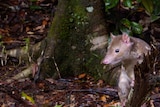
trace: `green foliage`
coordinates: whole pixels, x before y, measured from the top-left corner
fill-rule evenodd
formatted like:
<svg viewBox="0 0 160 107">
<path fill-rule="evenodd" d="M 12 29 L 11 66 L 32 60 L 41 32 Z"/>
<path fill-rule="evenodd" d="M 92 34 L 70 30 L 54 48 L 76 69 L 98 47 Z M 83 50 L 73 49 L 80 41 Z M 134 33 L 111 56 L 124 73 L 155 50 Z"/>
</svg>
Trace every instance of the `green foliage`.
<svg viewBox="0 0 160 107">
<path fill-rule="evenodd" d="M 159 19 L 160 17 L 160 16 L 156 15 L 151 15 L 151 22 L 153 22 Z"/>
<path fill-rule="evenodd" d="M 30 8 L 32 10 L 37 10 L 42 9 L 42 7 L 35 5 L 31 5 Z"/>
<path fill-rule="evenodd" d="M 28 52 L 29 51 L 30 43 L 30 38 L 25 38 L 24 41 L 25 39 L 25 44 L 26 44 L 24 48 L 25 52 Z"/>
<path fill-rule="evenodd" d="M 151 23 L 159 19 L 160 17 L 160 4 L 159 0 L 128 0 L 119 1 L 117 0 L 104 0 L 105 2 L 105 8 L 107 13 L 112 13 L 107 16 L 112 18 L 110 20 L 114 21 L 116 27 L 115 32 L 122 31 L 120 32 L 125 32 L 132 35 L 133 33 L 136 34 L 141 34 L 143 30 L 142 26 L 138 23 L 138 20 L 132 20 L 128 19 L 130 18 L 136 13 L 142 12 L 143 13 L 145 12 L 151 19 L 150 21 Z M 121 12 L 125 12 L 123 11 L 126 10 L 126 14 L 123 15 L 123 14 L 116 15 L 113 10 L 112 8 L 116 8 L 118 4 L 119 3 L 120 8 L 121 8 L 125 9 Z M 146 11 L 139 11 L 139 9 L 143 9 Z M 119 17 L 115 17 L 115 15 L 117 16 Z M 128 9 L 128 13 L 127 11 Z M 133 19 L 135 19 L 134 17 Z"/>
<path fill-rule="evenodd" d="M 33 104 L 35 104 L 35 102 L 33 98 L 25 93 L 26 92 L 21 92 L 21 96 L 25 99 L 26 99 Z"/>
<path fill-rule="evenodd" d="M 56 105 L 53 107 L 62 107 L 62 105 Z"/>
<path fill-rule="evenodd" d="M 160 4 L 159 0 L 153 0 L 154 10 L 153 11 L 154 15 L 160 15 Z"/>
<path fill-rule="evenodd" d="M 153 10 L 153 1 L 151 0 L 142 0 L 142 3 L 145 8 L 146 11 L 150 14 L 152 14 Z"/>
<path fill-rule="evenodd" d="M 3 46 L 3 41 L 1 41 L 0 44 L 0 46 Z M 2 39 L 2 35 L 0 35 L 0 39 Z"/>
<path fill-rule="evenodd" d="M 123 3 L 124 6 L 127 7 L 131 8 L 132 6 L 132 0 L 124 0 Z"/>
<path fill-rule="evenodd" d="M 104 0 L 105 2 L 105 10 L 107 11 L 112 8 L 116 6 L 118 4 L 119 0 Z"/>
<path fill-rule="evenodd" d="M 160 10 L 159 6 L 160 8 L 160 4 L 159 0 L 142 0 L 142 3 L 145 9 L 147 14 L 151 17 L 151 22 L 153 22 L 159 19 L 160 18 L 159 14 L 160 16 Z"/>
<path fill-rule="evenodd" d="M 133 21 L 129 21 L 129 20 L 125 18 L 124 17 L 121 21 L 120 31 L 123 32 L 125 32 L 131 35 L 134 33 L 137 34 L 141 34 L 143 29 L 141 25 L 140 24 Z"/>
<path fill-rule="evenodd" d="M 131 23 L 128 19 L 124 18 L 121 20 L 121 24 L 125 26 L 126 28 L 130 29 L 131 25 Z"/>
<path fill-rule="evenodd" d="M 154 7 L 153 12 L 151 16 L 151 22 L 153 22 L 159 19 L 160 18 L 159 14 L 160 16 L 160 4 L 159 0 L 153 0 L 153 5 Z"/>
<path fill-rule="evenodd" d="M 143 29 L 141 25 L 140 24 L 133 21 L 131 23 L 131 27 L 132 31 L 136 34 L 141 34 Z"/>
<path fill-rule="evenodd" d="M 37 5 L 36 6 L 36 2 L 39 0 L 30 0 L 31 3 L 32 1 L 32 6 L 31 4 L 29 8 L 32 10 L 37 10 L 42 9 L 42 7 Z"/>
</svg>

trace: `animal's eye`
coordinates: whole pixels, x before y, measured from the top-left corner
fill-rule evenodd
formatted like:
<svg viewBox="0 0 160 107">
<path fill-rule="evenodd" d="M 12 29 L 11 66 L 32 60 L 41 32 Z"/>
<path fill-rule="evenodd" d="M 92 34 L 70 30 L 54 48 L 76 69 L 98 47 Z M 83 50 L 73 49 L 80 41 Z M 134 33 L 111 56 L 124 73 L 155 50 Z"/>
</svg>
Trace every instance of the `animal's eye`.
<svg viewBox="0 0 160 107">
<path fill-rule="evenodd" d="M 119 49 L 116 49 L 115 52 L 118 53 L 119 51 Z"/>
</svg>

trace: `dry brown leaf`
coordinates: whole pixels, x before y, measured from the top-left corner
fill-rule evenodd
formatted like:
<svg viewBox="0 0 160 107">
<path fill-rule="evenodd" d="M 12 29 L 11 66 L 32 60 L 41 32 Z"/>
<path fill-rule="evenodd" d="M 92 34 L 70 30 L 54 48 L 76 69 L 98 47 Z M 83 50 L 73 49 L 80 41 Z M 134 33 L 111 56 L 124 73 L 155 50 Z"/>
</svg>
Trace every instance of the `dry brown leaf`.
<svg viewBox="0 0 160 107">
<path fill-rule="evenodd" d="M 43 20 L 42 23 L 42 25 L 46 25 L 45 26 L 48 24 L 47 20 Z"/>
<path fill-rule="evenodd" d="M 84 73 L 79 75 L 78 74 L 78 79 L 82 79 L 82 78 L 86 77 L 86 74 Z"/>
<path fill-rule="evenodd" d="M 120 104 L 120 102 L 118 102 L 112 101 L 112 102 L 108 104 L 104 104 L 103 107 L 121 107 Z"/>
<path fill-rule="evenodd" d="M 108 102 L 107 101 L 106 95 L 104 95 L 100 97 L 100 100 L 104 102 Z"/>
</svg>

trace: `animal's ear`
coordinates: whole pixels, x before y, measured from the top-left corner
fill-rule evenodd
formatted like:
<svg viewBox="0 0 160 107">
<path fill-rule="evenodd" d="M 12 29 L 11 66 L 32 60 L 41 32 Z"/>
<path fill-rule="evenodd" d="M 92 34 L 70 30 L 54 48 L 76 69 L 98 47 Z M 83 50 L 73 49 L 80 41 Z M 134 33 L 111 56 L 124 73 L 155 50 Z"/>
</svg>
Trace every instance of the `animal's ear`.
<svg viewBox="0 0 160 107">
<path fill-rule="evenodd" d="M 116 36 L 111 33 L 110 34 L 111 39 L 115 38 Z"/>
<path fill-rule="evenodd" d="M 135 43 L 131 42 L 130 37 L 127 33 L 123 33 L 122 36 L 122 42 L 128 44 L 130 46 L 134 44 Z"/>
<path fill-rule="evenodd" d="M 123 33 L 122 36 L 122 41 L 125 43 L 129 43 L 130 42 L 130 38 L 128 34 L 127 33 Z"/>
</svg>

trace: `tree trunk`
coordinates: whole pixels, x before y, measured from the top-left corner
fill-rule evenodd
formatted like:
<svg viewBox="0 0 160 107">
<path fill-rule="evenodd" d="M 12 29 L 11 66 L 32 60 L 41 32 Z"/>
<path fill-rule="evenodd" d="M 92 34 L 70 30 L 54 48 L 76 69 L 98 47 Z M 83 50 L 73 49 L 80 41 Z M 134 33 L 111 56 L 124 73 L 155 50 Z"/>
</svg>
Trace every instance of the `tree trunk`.
<svg viewBox="0 0 160 107">
<path fill-rule="evenodd" d="M 18 79 L 20 75 L 26 74 L 25 77 L 32 73 L 32 69 L 33 63 L 40 63 L 40 69 L 41 73 L 45 76 L 52 76 L 55 78 L 60 78 L 60 75 L 64 77 L 70 76 L 77 75 L 81 73 L 88 73 L 92 74 L 96 77 L 102 76 L 102 73 L 104 70 L 101 64 L 100 64 L 102 57 L 104 51 L 108 40 L 107 35 L 107 26 L 105 20 L 105 11 L 104 4 L 103 0 L 80 0 L 82 1 L 76 0 L 60 0 L 58 4 L 56 12 L 47 37 L 39 43 L 32 46 L 28 53 L 20 52 L 19 50 L 15 49 L 19 53 L 17 57 L 25 57 L 29 54 L 34 56 L 32 58 L 33 62 L 29 65 L 28 69 L 24 70 L 26 73 L 19 74 L 13 79 Z M 44 50 L 44 54 L 42 56 L 41 54 Z M 12 51 L 7 53 L 13 53 Z M 28 57 L 27 58 L 24 60 L 28 60 Z M 106 75 L 105 78 L 108 79 Z M 22 50 L 24 49 L 19 49 Z M 13 56 L 15 55 L 10 55 Z"/>
<path fill-rule="evenodd" d="M 46 52 L 50 58 L 53 58 L 51 60 L 46 60 L 42 69 L 45 73 L 45 71 L 49 71 L 50 75 L 52 75 L 57 72 L 57 68 L 58 68 L 62 76 L 66 76 L 77 75 L 83 72 L 89 72 L 93 74 L 97 74 L 100 70 L 101 69 L 102 71 L 102 65 L 100 65 L 100 63 L 101 57 L 99 52 L 101 51 L 94 51 L 96 50 L 102 49 L 106 46 L 107 36 L 107 30 L 105 21 L 104 10 L 104 6 L 103 0 L 80 0 L 82 1 L 76 0 L 60 0 L 57 9 L 48 37 L 46 38 L 47 42 Z M 55 60 L 55 62 L 53 59 L 54 56 Z M 57 67 L 54 66 L 57 65 Z M 56 76 L 58 75 L 53 75 Z"/>
</svg>

